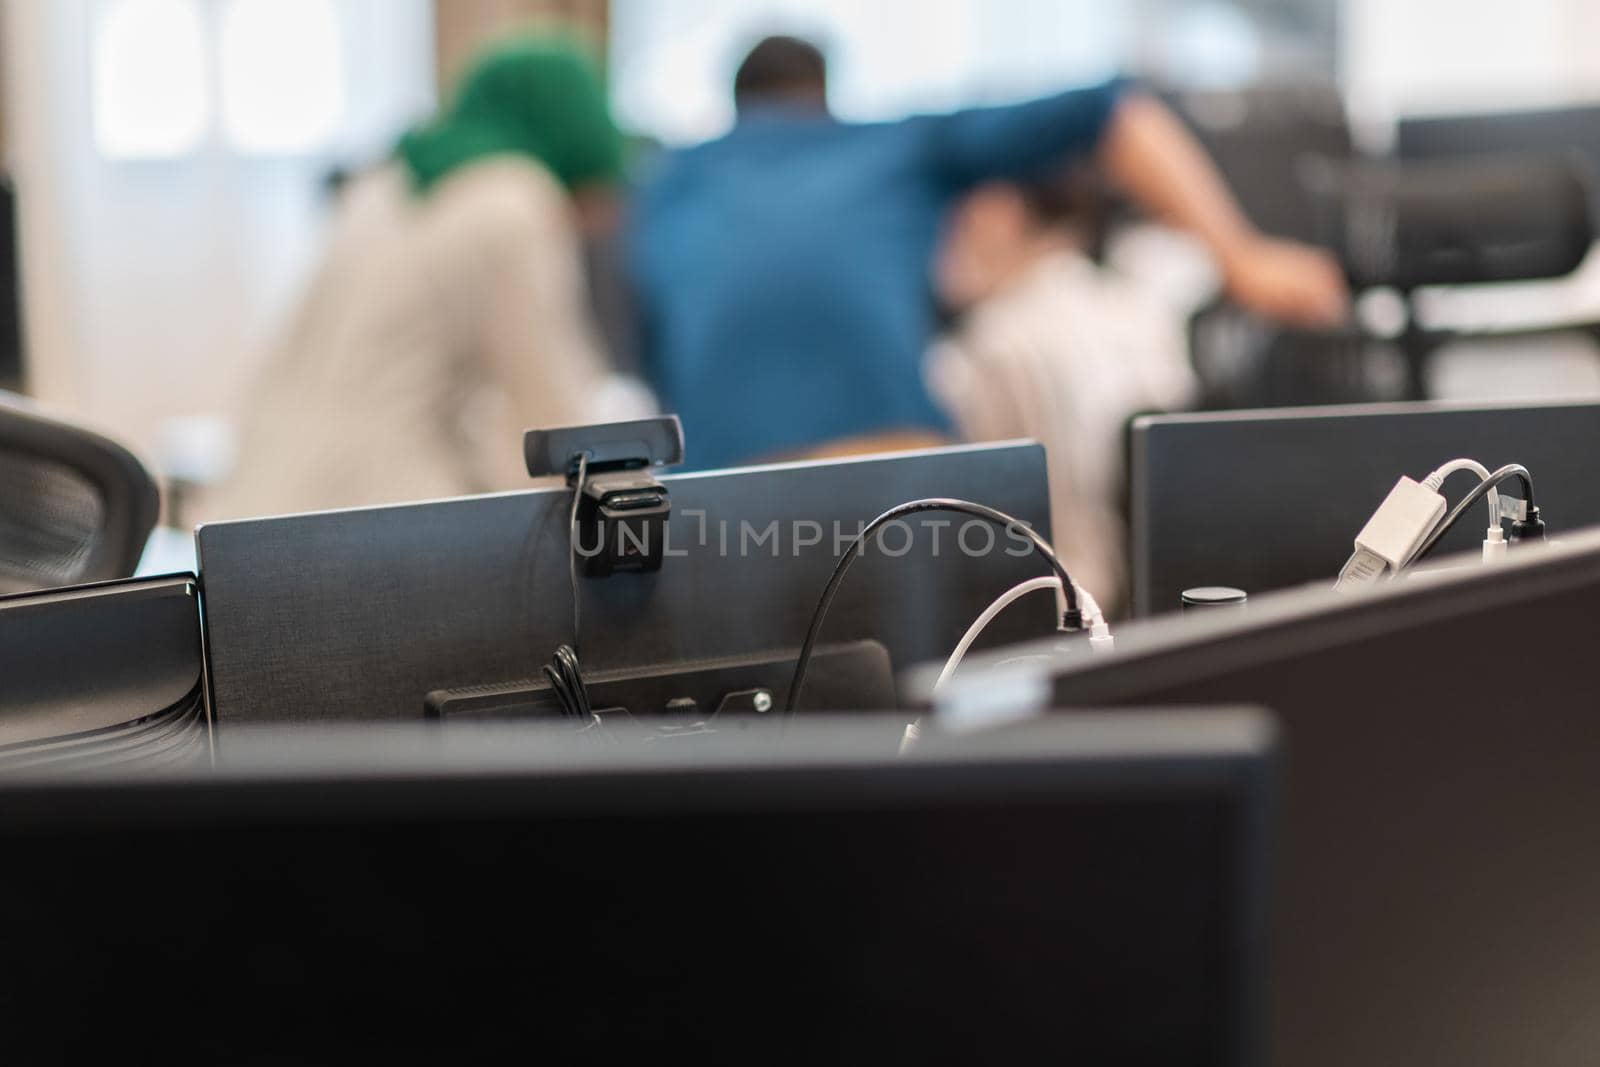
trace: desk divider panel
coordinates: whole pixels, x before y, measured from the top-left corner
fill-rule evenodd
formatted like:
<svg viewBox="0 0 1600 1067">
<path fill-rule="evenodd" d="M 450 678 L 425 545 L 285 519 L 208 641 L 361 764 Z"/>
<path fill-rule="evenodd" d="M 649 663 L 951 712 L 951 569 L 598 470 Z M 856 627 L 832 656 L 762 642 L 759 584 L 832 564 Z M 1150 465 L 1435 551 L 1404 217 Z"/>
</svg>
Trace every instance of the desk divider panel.
<svg viewBox="0 0 1600 1067">
<path fill-rule="evenodd" d="M 421 719 L 425 695 L 435 690 L 534 678 L 558 645 L 573 639 L 567 522 L 570 492 L 557 488 L 411 504 L 208 524 L 197 531 L 214 710 L 219 723 Z M 662 571 L 579 580 L 582 598 L 580 653 L 585 670 L 619 669 L 797 648 L 839 552 L 865 523 L 897 503 L 926 496 L 959 497 L 1006 511 L 1050 536 L 1044 451 L 1033 443 L 962 447 L 859 459 L 665 476 L 673 504 Z M 887 646 L 896 669 L 947 656 L 968 625 L 1001 592 L 1047 567 L 1006 534 L 956 515 L 916 515 L 853 565 L 820 637 L 827 643 L 874 638 Z M 994 621 L 985 646 L 1046 636 L 1053 626 L 1051 597 L 1025 599 Z"/>
<path fill-rule="evenodd" d="M 1136 420 L 1132 441 L 1132 587 L 1136 615 L 1176 612 L 1183 590 L 1200 586 L 1234 586 L 1254 595 L 1312 582 L 1331 586 L 1359 531 L 1402 475 L 1419 480 L 1452 458 L 1471 457 L 1493 469 L 1515 461 L 1528 467 L 1552 538 L 1600 523 L 1600 482 L 1591 471 L 1600 449 L 1600 403 L 1588 402 L 1387 404 L 1157 416 Z M 1487 524 L 1486 509 L 1469 514 L 1439 545 L 1435 555 L 1477 551 Z M 1450 502 L 1459 501 L 1476 480 L 1457 474 L 1443 489 Z M 1515 482 L 1506 491 L 1521 494 Z"/>
</svg>

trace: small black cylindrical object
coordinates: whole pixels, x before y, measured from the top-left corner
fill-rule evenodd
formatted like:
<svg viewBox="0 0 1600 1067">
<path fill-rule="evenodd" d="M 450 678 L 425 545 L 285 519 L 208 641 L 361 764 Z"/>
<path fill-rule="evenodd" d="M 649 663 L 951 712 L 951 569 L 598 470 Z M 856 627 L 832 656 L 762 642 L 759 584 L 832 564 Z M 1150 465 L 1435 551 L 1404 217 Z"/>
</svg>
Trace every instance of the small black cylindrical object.
<svg viewBox="0 0 1600 1067">
<path fill-rule="evenodd" d="M 1186 612 L 1196 610 L 1216 608 L 1237 608 L 1245 606 L 1247 602 L 1247 595 L 1243 590 L 1227 587 L 1215 586 L 1211 587 L 1198 587 L 1186 590 L 1181 595 L 1182 610 Z"/>
</svg>

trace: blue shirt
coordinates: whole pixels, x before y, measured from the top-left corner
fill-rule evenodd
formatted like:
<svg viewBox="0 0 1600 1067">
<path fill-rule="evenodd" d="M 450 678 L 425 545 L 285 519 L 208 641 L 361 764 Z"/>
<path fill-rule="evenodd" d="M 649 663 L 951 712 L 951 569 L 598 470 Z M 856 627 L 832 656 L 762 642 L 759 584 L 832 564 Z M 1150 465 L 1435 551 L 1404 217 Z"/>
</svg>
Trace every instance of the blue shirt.
<svg viewBox="0 0 1600 1067">
<path fill-rule="evenodd" d="M 823 115 L 776 107 L 744 118 L 724 138 L 667 155 L 635 201 L 630 237 L 630 267 L 643 318 L 643 365 L 667 407 L 683 417 L 688 462 L 699 469 L 746 462 L 844 437 L 891 430 L 948 428 L 924 387 L 920 365 L 937 316 L 929 272 L 945 217 L 955 197 L 987 179 L 1031 177 L 1097 144 L 1119 92 L 1114 82 L 1020 104 L 877 124 L 845 124 Z"/>
</svg>

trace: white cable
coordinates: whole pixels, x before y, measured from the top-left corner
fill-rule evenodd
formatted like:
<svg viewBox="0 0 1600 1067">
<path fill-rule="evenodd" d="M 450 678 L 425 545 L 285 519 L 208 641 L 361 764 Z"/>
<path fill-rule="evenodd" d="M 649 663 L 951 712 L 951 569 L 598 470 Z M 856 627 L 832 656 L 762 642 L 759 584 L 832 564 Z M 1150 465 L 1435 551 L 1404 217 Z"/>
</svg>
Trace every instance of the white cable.
<svg viewBox="0 0 1600 1067">
<path fill-rule="evenodd" d="M 995 617 L 1017 600 L 1030 593 L 1050 589 L 1056 591 L 1058 610 L 1064 605 L 1065 595 L 1059 577 L 1052 575 L 1027 580 L 1006 591 L 984 610 L 961 638 L 934 685 L 935 692 L 941 688 L 958 667 L 973 644 Z M 1091 648 L 1098 652 L 1109 651 L 1114 643 L 1101 608 L 1092 596 L 1080 585 L 1074 583 L 1084 620 L 1089 631 Z"/>
<path fill-rule="evenodd" d="M 935 683 L 934 690 L 941 688 L 959 665 L 969 649 L 991 621 L 1014 602 L 1027 594 L 1048 589 L 1062 591 L 1059 577 L 1052 575 L 1029 579 L 1009 589 L 986 608 L 963 635 Z"/>
<path fill-rule="evenodd" d="M 1468 458 L 1460 458 L 1451 461 L 1438 468 L 1423 481 L 1424 486 L 1436 492 L 1440 490 L 1445 480 L 1452 474 L 1462 471 L 1470 471 L 1482 481 L 1489 480 L 1490 472 L 1483 464 Z M 1490 514 L 1490 520 L 1484 544 L 1484 556 L 1486 561 L 1496 557 L 1499 550 L 1490 546 L 1504 543 L 1501 524 L 1502 514 L 1498 490 L 1491 488 L 1485 496 Z"/>
<path fill-rule="evenodd" d="M 921 734 L 920 719 L 906 725 L 898 750 L 897 755 L 904 756 L 920 739 Z"/>
<path fill-rule="evenodd" d="M 1074 582 L 1085 620 L 1088 624 L 1090 636 L 1089 641 L 1091 649 L 1097 653 L 1110 652 L 1114 646 L 1114 640 L 1101 608 L 1091 593 L 1078 583 Z"/>
</svg>

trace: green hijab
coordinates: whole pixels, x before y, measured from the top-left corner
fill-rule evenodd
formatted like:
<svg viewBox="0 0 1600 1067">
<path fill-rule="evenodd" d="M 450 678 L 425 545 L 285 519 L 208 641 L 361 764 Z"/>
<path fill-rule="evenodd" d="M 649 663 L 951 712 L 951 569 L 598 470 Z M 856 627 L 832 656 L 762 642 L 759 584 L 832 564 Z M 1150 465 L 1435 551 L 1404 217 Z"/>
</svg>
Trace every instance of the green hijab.
<svg viewBox="0 0 1600 1067">
<path fill-rule="evenodd" d="M 430 124 L 404 135 L 396 151 L 411 173 L 416 190 L 423 194 L 458 168 L 491 156 L 515 155 L 533 159 L 548 169 L 569 190 L 584 184 L 615 179 L 621 171 L 622 139 L 610 116 L 598 67 L 575 39 L 558 36 L 518 36 L 492 46 L 477 58 L 463 79 L 453 103 Z"/>
</svg>

